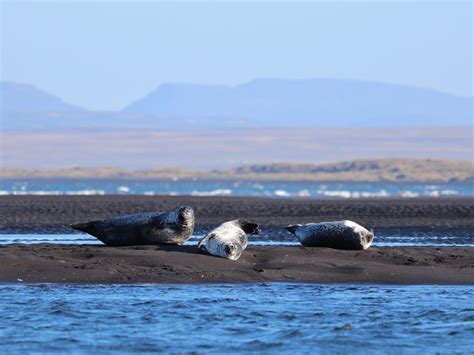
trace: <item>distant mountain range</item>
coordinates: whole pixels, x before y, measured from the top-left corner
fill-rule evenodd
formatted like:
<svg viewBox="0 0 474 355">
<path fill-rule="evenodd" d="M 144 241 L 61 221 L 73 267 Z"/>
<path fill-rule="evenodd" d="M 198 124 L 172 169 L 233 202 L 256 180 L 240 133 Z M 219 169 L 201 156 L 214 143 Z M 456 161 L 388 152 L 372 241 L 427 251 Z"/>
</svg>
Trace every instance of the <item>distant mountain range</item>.
<svg viewBox="0 0 474 355">
<path fill-rule="evenodd" d="M 94 112 L 69 104 L 30 85 L 5 82 L 0 83 L 0 107 L 3 130 L 58 129 L 142 129 L 175 130 L 258 127 L 268 126 L 283 127 L 307 126 L 312 127 L 374 127 L 467 126 L 473 123 L 473 97 L 462 97 L 427 89 L 410 86 L 348 80 L 323 79 L 301 80 L 258 79 L 238 86 L 175 84 L 163 84 L 141 99 L 127 106 L 121 112 Z"/>
</svg>

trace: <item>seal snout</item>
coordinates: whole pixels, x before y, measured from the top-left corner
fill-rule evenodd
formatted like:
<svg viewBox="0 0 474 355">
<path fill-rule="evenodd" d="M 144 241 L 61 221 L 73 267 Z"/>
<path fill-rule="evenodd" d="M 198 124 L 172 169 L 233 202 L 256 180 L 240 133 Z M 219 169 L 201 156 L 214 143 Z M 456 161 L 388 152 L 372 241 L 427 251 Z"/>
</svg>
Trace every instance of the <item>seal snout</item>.
<svg viewBox="0 0 474 355">
<path fill-rule="evenodd" d="M 184 222 L 195 219 L 194 218 L 194 211 L 192 207 L 188 206 L 181 206 L 177 211 L 177 216 L 180 221 L 183 222 Z"/>
<path fill-rule="evenodd" d="M 228 255 L 232 254 L 233 250 L 234 250 L 234 246 L 232 245 L 225 245 L 225 248 L 224 248 L 226 255 Z"/>
<path fill-rule="evenodd" d="M 225 257 L 231 260 L 237 260 L 240 256 L 242 253 L 242 248 L 232 243 L 233 244 L 228 244 L 224 245 L 224 249 Z"/>
</svg>

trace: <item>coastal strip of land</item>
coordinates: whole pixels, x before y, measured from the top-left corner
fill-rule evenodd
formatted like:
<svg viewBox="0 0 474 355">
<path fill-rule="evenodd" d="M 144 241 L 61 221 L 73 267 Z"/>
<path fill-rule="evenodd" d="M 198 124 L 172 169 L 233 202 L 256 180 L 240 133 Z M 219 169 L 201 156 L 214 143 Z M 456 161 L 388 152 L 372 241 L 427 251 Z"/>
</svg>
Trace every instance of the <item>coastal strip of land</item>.
<svg viewBox="0 0 474 355">
<path fill-rule="evenodd" d="M 95 168 L 74 167 L 58 169 L 33 169 L 5 168 L 0 170 L 0 178 L 6 179 L 116 179 L 125 181 L 129 179 L 140 180 L 160 179 L 165 180 L 207 180 L 270 181 L 356 182 L 437 183 L 445 183 L 452 182 L 469 184 L 474 181 L 474 166 L 470 160 L 423 159 L 407 158 L 382 158 L 378 159 L 361 159 L 323 164 L 286 162 L 249 164 L 239 166 L 234 168 L 205 170 L 187 169 L 179 168 L 129 169 L 109 167 Z"/>
</svg>

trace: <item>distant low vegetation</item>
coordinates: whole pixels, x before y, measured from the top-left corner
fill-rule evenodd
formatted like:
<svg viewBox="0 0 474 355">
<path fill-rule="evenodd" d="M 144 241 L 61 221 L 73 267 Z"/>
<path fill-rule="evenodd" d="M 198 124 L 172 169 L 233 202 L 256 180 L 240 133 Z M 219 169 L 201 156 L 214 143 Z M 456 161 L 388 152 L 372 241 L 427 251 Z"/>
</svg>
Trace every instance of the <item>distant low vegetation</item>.
<svg viewBox="0 0 474 355">
<path fill-rule="evenodd" d="M 0 171 L 0 177 L 5 178 L 100 178 L 123 179 L 223 179 L 258 180 L 294 180 L 372 182 L 384 181 L 395 182 L 449 182 L 474 183 L 474 162 L 464 161 L 420 159 L 387 158 L 389 159 L 371 159 L 322 164 L 307 164 L 277 163 L 245 165 L 231 169 L 221 170 L 192 170 L 176 168 L 166 168 L 134 170 L 115 168 L 74 168 L 50 170 L 5 169 Z"/>
</svg>

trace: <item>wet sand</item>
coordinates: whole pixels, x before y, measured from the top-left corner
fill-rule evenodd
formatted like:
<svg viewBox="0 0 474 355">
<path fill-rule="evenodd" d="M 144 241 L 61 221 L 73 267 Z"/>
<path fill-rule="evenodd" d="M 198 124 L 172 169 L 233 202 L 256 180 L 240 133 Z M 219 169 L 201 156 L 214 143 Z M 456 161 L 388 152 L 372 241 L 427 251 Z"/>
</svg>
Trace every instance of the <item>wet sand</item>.
<svg viewBox="0 0 474 355">
<path fill-rule="evenodd" d="M 108 196 L 0 196 L 0 233 L 71 233 L 70 224 L 119 215 L 161 210 L 171 210 L 181 205 L 191 205 L 195 210 L 197 230 L 204 230 L 228 220 L 239 218 L 245 218 L 260 224 L 263 228 L 278 229 L 289 224 L 331 220 L 350 219 L 376 231 L 381 228 L 400 229 L 407 230 L 440 228 L 444 230 L 455 229 L 474 229 L 474 198 L 417 198 L 357 199 L 279 199 L 220 197 L 158 196 L 126 196 L 110 195 Z"/>
<path fill-rule="evenodd" d="M 366 251 L 346 251 L 321 248 L 286 247 L 249 247 L 239 261 L 233 261 L 201 254 L 195 246 L 153 246 L 119 247 L 59 245 L 46 244 L 34 245 L 16 245 L 0 246 L 0 282 L 13 282 L 94 283 L 196 283 L 295 282 L 340 283 L 424 284 L 474 284 L 474 252 L 465 248 L 429 248 L 425 247 L 381 248 L 372 248 Z"/>
<path fill-rule="evenodd" d="M 31 245 L 0 245 L 0 282 L 144 283 L 262 282 L 373 283 L 406 284 L 474 284 L 474 254 L 471 247 L 417 247 L 371 248 L 366 251 L 345 251 L 320 248 L 284 247 L 249 247 L 237 262 L 200 254 L 195 246 L 160 246 L 121 247 L 62 245 L 47 244 Z M 288 224 L 341 219 L 351 219 L 377 231 L 388 233 L 403 233 L 407 236 L 434 232 L 440 235 L 464 235 L 471 239 L 474 228 L 474 200 L 470 198 L 364 199 L 334 200 L 307 200 L 207 197 L 87 196 L 1 196 L 0 201 L 0 233 L 71 233 L 70 224 L 90 220 L 125 214 L 157 210 L 170 210 L 181 205 L 189 205 L 195 208 L 197 225 L 196 230 L 202 232 L 226 220 L 244 217 L 260 224 L 269 238 L 275 238 L 281 233 L 288 235 L 281 227 Z"/>
</svg>

